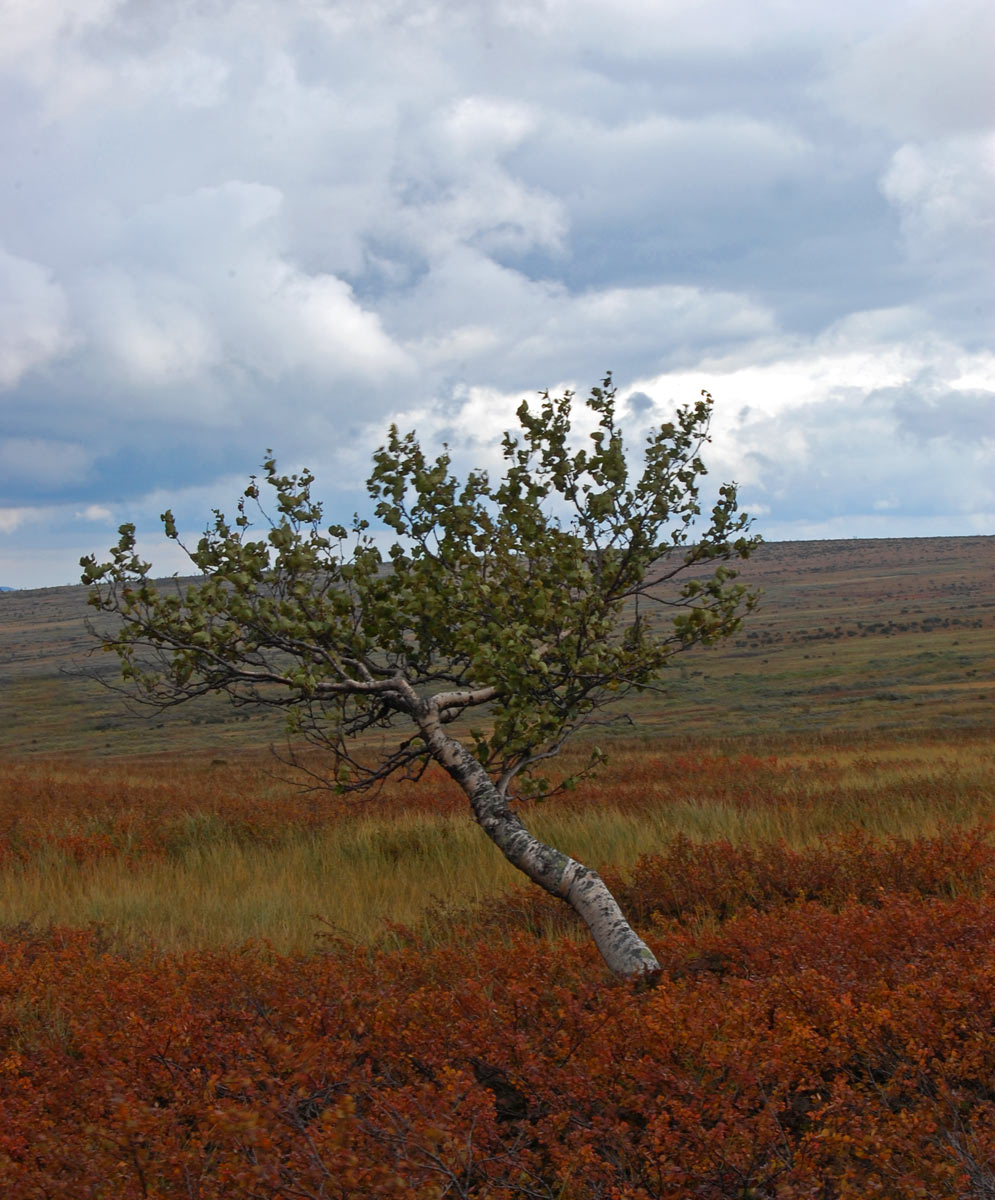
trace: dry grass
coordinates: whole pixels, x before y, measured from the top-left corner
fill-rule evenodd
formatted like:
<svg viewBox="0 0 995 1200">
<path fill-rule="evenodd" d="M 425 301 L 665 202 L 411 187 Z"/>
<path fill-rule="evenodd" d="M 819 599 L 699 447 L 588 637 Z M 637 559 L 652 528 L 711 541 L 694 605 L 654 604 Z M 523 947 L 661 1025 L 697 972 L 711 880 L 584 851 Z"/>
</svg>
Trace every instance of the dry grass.
<svg viewBox="0 0 995 1200">
<path fill-rule="evenodd" d="M 475 825 L 449 781 L 431 775 L 418 789 L 388 791 L 378 805 L 352 811 L 262 774 L 259 759 L 249 758 L 227 765 L 197 759 L 84 767 L 56 761 L 9 763 L 0 786 L 4 868 L 0 874 L 0 923 L 101 924 L 115 941 L 152 940 L 165 949 L 236 945 L 263 938 L 281 950 L 308 948 L 324 932 L 373 941 L 393 922 L 439 934 L 432 907 L 469 907 L 506 892 L 522 882 Z M 590 864 L 627 873 L 642 854 L 659 851 L 680 835 L 696 841 L 760 844 L 782 841 L 797 848 L 855 827 L 877 838 L 930 836 L 945 825 L 974 825 L 995 820 L 995 751 L 986 733 L 928 741 L 825 746 L 796 741 L 793 752 L 778 758 L 689 747 L 629 744 L 617 747 L 609 768 L 577 792 L 529 810 L 527 821 L 539 836 Z"/>
</svg>

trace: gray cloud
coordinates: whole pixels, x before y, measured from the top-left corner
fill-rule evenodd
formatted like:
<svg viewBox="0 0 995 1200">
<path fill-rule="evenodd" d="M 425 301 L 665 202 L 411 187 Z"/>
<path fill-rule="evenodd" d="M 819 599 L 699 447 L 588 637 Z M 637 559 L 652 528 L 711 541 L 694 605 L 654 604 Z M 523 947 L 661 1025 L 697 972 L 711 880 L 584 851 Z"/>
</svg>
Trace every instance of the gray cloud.
<svg viewBox="0 0 995 1200">
<path fill-rule="evenodd" d="M 869 519 L 896 513 L 904 517 L 943 517 L 954 521 L 971 513 L 995 513 L 995 484 L 990 467 L 995 455 L 995 391 L 958 391 L 924 380 L 917 385 L 866 391 L 858 388 L 838 390 L 823 401 L 770 416 L 742 414 L 736 435 L 747 474 L 743 492 L 745 507 L 752 505 L 783 528 L 795 523 L 824 523 L 846 518 Z"/>
<path fill-rule="evenodd" d="M 76 342 L 69 322 L 68 307 L 64 290 L 52 279 L 52 273 L 39 263 L 8 253 L 0 246 L 0 388 L 15 387 L 28 372 L 66 353 Z"/>
<path fill-rule="evenodd" d="M 995 96 L 995 82 L 991 69 L 991 48 L 995 41 L 995 12 L 985 0 L 948 0 L 941 4 L 899 5 L 894 19 L 871 31 L 852 48 L 837 50 L 829 84 L 840 107 L 857 123 L 882 127 L 903 140 L 931 139 L 990 130 Z"/>
<path fill-rule="evenodd" d="M 168 502 L 195 521 L 215 490 L 253 469 L 266 445 L 326 473 L 338 516 L 362 502 L 363 461 L 392 416 L 409 416 L 431 437 L 452 429 L 474 450 L 509 421 L 519 397 L 562 382 L 583 389 L 610 367 L 633 390 L 628 411 L 638 427 L 667 403 L 728 380 L 722 425 L 740 440 L 715 440 L 721 468 L 741 476 L 782 529 L 850 519 L 979 521 L 993 506 L 976 455 L 995 378 L 991 349 L 990 196 L 995 177 L 986 42 L 992 15 L 980 3 L 734 4 L 729 0 L 650 8 L 636 0 L 438 2 L 434 0 L 197 0 L 180 8 L 158 0 L 42 0 L 13 8 L 0 49 L 0 145 L 11 186 L 0 190 L 0 554 L 8 583 L 64 582 L 94 525 L 77 513 L 154 516 Z M 913 490 L 928 444 L 933 484 Z"/>
<path fill-rule="evenodd" d="M 920 390 L 895 389 L 873 394 L 871 398 L 890 408 L 898 434 L 923 446 L 942 440 L 964 450 L 966 459 L 976 455 L 978 451 L 995 451 L 995 392 L 969 389 L 955 391 L 941 387 L 932 387 L 927 383 Z"/>
</svg>

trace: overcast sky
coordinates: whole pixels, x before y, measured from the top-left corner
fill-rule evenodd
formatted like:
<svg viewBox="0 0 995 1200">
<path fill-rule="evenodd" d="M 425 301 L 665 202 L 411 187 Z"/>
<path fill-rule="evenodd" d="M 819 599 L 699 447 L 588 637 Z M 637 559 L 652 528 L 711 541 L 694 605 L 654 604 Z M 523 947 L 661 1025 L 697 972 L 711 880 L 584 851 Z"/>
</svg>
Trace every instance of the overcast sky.
<svg viewBox="0 0 995 1200">
<path fill-rule="evenodd" d="M 107 551 L 122 520 L 138 523 L 143 547 L 163 574 L 183 566 L 153 535 L 168 504 L 184 530 L 201 530 L 214 507 L 230 508 L 269 446 L 286 467 L 311 466 L 333 519 L 362 508 L 369 455 L 393 419 L 434 445 L 448 439 L 462 463 L 487 465 L 519 401 L 545 387 L 587 389 L 611 368 L 626 398 L 624 423 L 638 445 L 647 428 L 706 387 L 717 398 L 712 476 L 739 480 L 741 500 L 768 539 L 995 533 L 995 72 L 995 9 L 990 0 L 310 0 L 0 0 L 0 586 L 36 587 L 77 581 L 79 554 Z"/>
</svg>

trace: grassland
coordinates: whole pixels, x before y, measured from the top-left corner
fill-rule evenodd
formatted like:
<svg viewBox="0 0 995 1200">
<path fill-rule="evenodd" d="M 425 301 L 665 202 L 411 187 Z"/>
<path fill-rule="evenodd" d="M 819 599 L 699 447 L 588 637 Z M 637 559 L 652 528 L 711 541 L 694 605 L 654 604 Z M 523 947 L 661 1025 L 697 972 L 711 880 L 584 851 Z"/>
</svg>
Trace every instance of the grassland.
<svg viewBox="0 0 995 1200">
<path fill-rule="evenodd" d="M 89 677 L 98 668 L 112 682 L 113 661 L 90 658 L 84 589 L 70 588 L 0 596 L 3 663 L 0 799 L 0 923 L 99 924 L 117 939 L 147 938 L 175 950 L 264 938 L 284 950 L 303 950 L 329 929 L 369 942 L 392 921 L 443 937 L 440 909 L 471 908 L 516 886 L 515 874 L 480 836 L 448 779 L 432 774 L 415 790 L 396 785 L 372 803 L 346 809 L 326 792 L 300 792 L 300 781 L 266 747 L 283 745 L 283 728 L 268 715 L 233 713 L 219 701 L 145 718 L 128 712 L 120 696 Z M 745 578 L 763 591 L 762 605 L 730 645 L 678 659 L 665 690 L 636 700 L 632 724 L 601 732 L 611 764 L 579 791 L 527 814 L 538 833 L 582 860 L 627 875 L 639 859 L 682 835 L 698 841 L 804 846 L 857 828 L 886 839 L 934 835 L 941 824 L 975 825 L 992 817 L 992 684 L 995 679 L 995 538 L 771 544 L 745 566 Z"/>
<path fill-rule="evenodd" d="M 681 656 L 669 675 L 665 695 L 653 694 L 633 709 L 639 725 L 649 736 L 775 738 L 782 733 L 820 734 L 843 730 L 859 735 L 862 731 L 964 728 L 989 722 L 995 695 L 995 537 L 770 543 L 743 567 L 743 578 L 763 591 L 763 601 L 731 646 Z M 100 757 L 207 749 L 222 757 L 235 749 L 282 742 L 280 720 L 208 701 L 162 714 L 128 714 L 117 695 L 87 677 L 90 673 L 112 683 L 115 667 L 112 657 L 88 655 L 86 590 L 78 587 L 0 594 L 0 753 L 29 754 L 73 753 Z"/>
<path fill-rule="evenodd" d="M 84 674 L 98 667 L 111 682 L 113 662 L 87 659 L 85 590 L 68 588 L 0 596 L 0 631 L 4 645 L 1 742 L 8 755 L 0 786 L 5 871 L 0 886 L 0 923 L 100 924 L 119 938 L 147 937 L 172 950 L 265 938 L 284 950 L 305 948 L 329 928 L 369 941 L 391 920 L 424 931 L 439 907 L 471 907 L 514 886 L 514 873 L 476 832 L 450 782 L 434 774 L 412 793 L 393 787 L 377 803 L 346 812 L 325 792 L 304 793 L 264 745 L 282 745 L 283 729 L 268 716 L 234 713 L 218 702 L 145 718 L 127 713 L 120 697 Z M 939 823 L 974 824 L 992 817 L 991 701 L 995 667 L 995 538 L 765 545 L 743 574 L 764 593 L 761 607 L 729 646 L 680 658 L 663 696 L 651 692 L 632 707 L 636 724 L 607 735 L 611 766 L 577 793 L 528 814 L 538 833 L 583 860 L 625 873 L 677 836 L 754 845 L 782 841 L 795 848 L 857 827 L 884 838 L 934 834 Z"/>
<path fill-rule="evenodd" d="M 640 697 L 631 724 L 604 733 L 609 764 L 575 791 L 528 809 L 529 825 L 552 842 L 602 870 L 665 968 L 661 986 L 646 992 L 612 982 L 565 907 L 522 885 L 470 821 L 462 795 L 438 772 L 357 806 L 300 786 L 269 748 L 283 744 L 279 725 L 212 705 L 142 720 L 83 673 L 85 595 L 79 588 L 0 594 L 0 1195 L 24 1198 L 349 1200 L 353 1197 L 579 1200 L 859 1200 L 867 1197 L 991 1200 L 995 1187 L 995 740 L 995 538 L 768 545 L 746 571 L 765 601 L 731 645 L 679 660 L 665 693 Z"/>
<path fill-rule="evenodd" d="M 270 776 L 273 765 L 257 753 L 234 765 L 201 758 L 78 766 L 34 760 L 8 764 L 0 783 L 0 925 L 100 925 L 113 945 L 147 942 L 172 951 L 240 945 L 250 939 L 264 939 L 283 953 L 314 948 L 330 932 L 372 944 L 400 923 L 436 944 L 445 943 L 454 910 L 464 917 L 519 886 L 519 879 L 472 823 L 461 795 L 438 773 L 417 787 L 392 787 L 374 804 L 343 807 Z M 985 733 L 963 732 L 901 744 L 863 739 L 857 748 L 795 739 L 793 752 L 779 757 L 675 747 L 650 751 L 643 742 L 617 743 L 603 776 L 525 813 L 536 834 L 581 859 L 627 880 L 640 857 L 659 852 L 678 839 L 757 848 L 776 843 L 798 850 L 855 832 L 881 840 L 926 838 L 995 821 L 995 748 Z M 540 914 L 550 930 L 565 928 L 554 905 Z"/>
</svg>

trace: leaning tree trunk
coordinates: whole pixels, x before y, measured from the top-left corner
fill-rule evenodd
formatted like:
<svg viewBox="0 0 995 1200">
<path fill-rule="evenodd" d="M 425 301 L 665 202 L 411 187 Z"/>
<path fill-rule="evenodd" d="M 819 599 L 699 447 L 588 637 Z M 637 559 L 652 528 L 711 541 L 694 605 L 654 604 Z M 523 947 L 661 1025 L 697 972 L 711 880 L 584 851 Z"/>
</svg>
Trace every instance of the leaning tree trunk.
<svg viewBox="0 0 995 1200">
<path fill-rule="evenodd" d="M 653 978 L 662 970 L 653 953 L 629 925 L 615 899 L 598 873 L 534 837 L 509 806 L 484 769 L 459 741 L 447 735 L 436 721 L 425 725 L 422 730 L 434 758 L 461 787 L 468 797 L 476 820 L 509 861 L 530 879 L 551 894 L 566 901 L 587 925 L 602 956 L 611 970 L 621 977 L 637 979 Z"/>
</svg>

